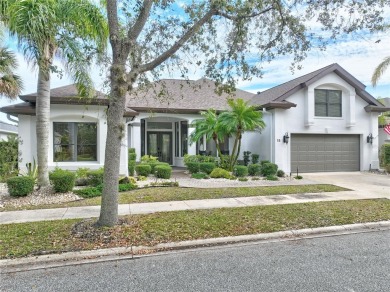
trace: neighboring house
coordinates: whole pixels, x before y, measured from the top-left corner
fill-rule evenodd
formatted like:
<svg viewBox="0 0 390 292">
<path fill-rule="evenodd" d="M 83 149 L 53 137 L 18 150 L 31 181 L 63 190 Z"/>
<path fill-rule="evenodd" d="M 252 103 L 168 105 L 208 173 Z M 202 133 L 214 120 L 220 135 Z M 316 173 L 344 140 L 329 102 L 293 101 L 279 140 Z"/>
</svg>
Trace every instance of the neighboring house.
<svg viewBox="0 0 390 292">
<path fill-rule="evenodd" d="M 390 134 L 387 134 L 384 130 L 385 125 L 380 125 L 379 128 L 378 133 L 379 149 L 381 149 L 381 146 L 386 143 L 390 143 Z M 381 102 L 385 107 L 389 107 L 390 109 L 390 98 L 383 98 L 382 100 L 381 98 Z M 386 125 L 389 125 L 390 123 L 390 116 L 386 118 Z"/>
<path fill-rule="evenodd" d="M 16 136 L 18 135 L 18 126 L 6 123 L 0 121 L 0 141 L 7 141 L 9 135 Z"/>
<path fill-rule="evenodd" d="M 137 90 L 136 94 L 127 97 L 125 116 L 120 117 L 127 126 L 122 143 L 120 173 L 127 174 L 127 148 L 136 148 L 137 159 L 146 154 L 158 156 L 160 161 L 165 161 L 175 166 L 183 166 L 183 158 L 185 154 L 209 153 L 216 156 L 214 143 L 203 139 L 197 143 L 190 144 L 188 138 L 194 129 L 190 124 L 195 120 L 201 118 L 199 111 L 211 108 L 221 111 L 228 109 L 226 98 L 242 98 L 263 111 L 266 128 L 261 132 L 248 132 L 243 135 L 241 150 L 259 154 L 262 160 L 271 160 L 287 173 L 296 171 L 303 172 L 330 171 L 354 171 L 378 168 L 378 115 L 382 112 L 390 109 L 383 106 L 373 97 L 365 91 L 365 86 L 337 64 L 333 64 L 265 91 L 256 95 L 239 89 L 232 94 L 217 95 L 215 83 L 204 78 L 196 81 L 176 80 L 161 80 L 144 89 Z M 107 99 L 101 92 L 96 92 L 97 97 L 86 104 L 85 100 L 78 98 L 76 88 L 71 85 L 51 90 L 51 109 L 49 166 L 73 169 L 80 167 L 98 168 L 103 166 L 107 126 L 105 113 L 108 103 Z M 20 96 L 24 103 L 1 108 L 2 111 L 19 117 L 19 134 L 24 142 L 21 146 L 23 165 L 33 160 L 36 155 L 35 110 L 35 94 Z M 233 138 L 227 138 L 222 146 L 223 152 L 228 152 L 232 147 Z M 372 136 L 372 140 L 366 139 Z"/>
</svg>

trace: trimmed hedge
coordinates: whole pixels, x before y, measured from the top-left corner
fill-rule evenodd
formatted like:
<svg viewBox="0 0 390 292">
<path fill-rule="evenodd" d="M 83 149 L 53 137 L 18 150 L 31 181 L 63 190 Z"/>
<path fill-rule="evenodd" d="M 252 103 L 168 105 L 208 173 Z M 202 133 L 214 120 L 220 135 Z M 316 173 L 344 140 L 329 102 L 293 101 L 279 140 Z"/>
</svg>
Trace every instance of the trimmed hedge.
<svg viewBox="0 0 390 292">
<path fill-rule="evenodd" d="M 384 144 L 381 146 L 380 153 L 380 162 L 381 166 L 387 167 L 385 166 L 390 165 L 390 144 Z"/>
<path fill-rule="evenodd" d="M 237 177 L 244 177 L 248 175 L 248 167 L 244 165 L 237 165 L 235 166 L 234 166 L 233 170 L 233 174 Z"/>
<path fill-rule="evenodd" d="M 58 193 L 64 193 L 72 191 L 75 184 L 76 177 L 75 173 L 68 170 L 56 169 L 55 170 L 49 173 L 49 178 L 51 182 L 53 185 L 54 191 Z"/>
<path fill-rule="evenodd" d="M 252 164 L 258 164 L 259 162 L 259 156 L 260 158 L 259 154 L 252 154 Z"/>
<path fill-rule="evenodd" d="M 155 166 L 155 175 L 157 178 L 168 179 L 171 177 L 172 169 L 169 165 L 159 165 Z"/>
<path fill-rule="evenodd" d="M 95 186 L 97 186 L 103 183 L 104 169 L 100 169 L 96 170 L 92 170 L 87 172 L 88 185 Z"/>
<path fill-rule="evenodd" d="M 87 187 L 85 188 L 72 191 L 79 196 L 83 198 L 90 198 L 97 197 L 102 195 L 102 191 L 100 188 L 96 187 Z"/>
<path fill-rule="evenodd" d="M 128 163 L 128 168 L 129 176 L 134 176 L 135 167 L 136 163 L 135 161 L 129 160 Z"/>
<path fill-rule="evenodd" d="M 209 175 L 205 174 L 206 173 L 198 172 L 200 173 L 195 173 L 191 175 L 192 178 L 197 179 L 208 179 L 210 178 Z"/>
<path fill-rule="evenodd" d="M 10 195 L 10 196 L 17 197 L 25 196 L 32 192 L 34 188 L 34 184 L 35 182 L 34 178 L 27 176 L 16 176 L 18 177 L 13 177 L 8 179 L 6 183 L 7 183 L 8 191 Z"/>
<path fill-rule="evenodd" d="M 147 177 L 151 172 L 151 168 L 152 169 L 150 165 L 145 163 L 143 163 L 136 165 L 135 168 L 136 171 L 138 176 L 143 176 Z"/>
<path fill-rule="evenodd" d="M 250 176 L 257 176 L 261 174 L 261 170 L 262 166 L 259 164 L 250 164 L 248 167 L 248 172 Z"/>
<path fill-rule="evenodd" d="M 284 177 L 285 176 L 285 172 L 284 171 L 280 169 L 281 170 L 278 170 L 276 174 L 278 178 L 279 177 Z"/>
<path fill-rule="evenodd" d="M 151 167 L 151 172 L 153 175 L 155 171 L 155 167 L 159 165 L 169 166 L 169 164 L 165 162 L 153 161 L 151 161 L 145 164 L 149 164 Z"/>
<path fill-rule="evenodd" d="M 230 179 L 232 177 L 230 173 L 226 170 L 221 168 L 216 168 L 210 173 L 210 177 L 213 178 L 223 178 Z"/>
<path fill-rule="evenodd" d="M 198 162 L 188 162 L 187 161 L 186 166 L 188 170 L 191 174 L 199 172 L 200 168 L 200 163 Z"/>
<path fill-rule="evenodd" d="M 266 163 L 270 163 L 270 161 L 268 160 L 263 160 L 259 163 L 262 165 L 264 165 Z"/>
<path fill-rule="evenodd" d="M 207 173 L 205 174 L 210 174 L 216 167 L 215 163 L 213 162 L 201 162 L 203 163 L 199 163 L 199 168 L 200 172 Z"/>
<path fill-rule="evenodd" d="M 261 170 L 261 174 L 264 176 L 275 176 L 277 172 L 278 166 L 276 164 L 272 163 L 264 163 L 262 166 Z"/>
</svg>

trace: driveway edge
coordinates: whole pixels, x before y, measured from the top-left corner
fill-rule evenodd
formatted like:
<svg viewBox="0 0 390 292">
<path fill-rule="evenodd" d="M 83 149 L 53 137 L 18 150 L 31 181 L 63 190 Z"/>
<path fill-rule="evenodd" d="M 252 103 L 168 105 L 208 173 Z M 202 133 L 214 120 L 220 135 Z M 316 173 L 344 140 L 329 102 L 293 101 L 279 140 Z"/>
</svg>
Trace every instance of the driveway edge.
<svg viewBox="0 0 390 292">
<path fill-rule="evenodd" d="M 315 238 L 317 237 L 342 235 L 378 231 L 390 229 L 390 221 L 381 221 L 379 222 L 373 222 L 343 225 L 312 228 L 248 235 L 213 238 L 177 242 L 163 243 L 150 247 L 146 246 L 124 247 L 93 250 L 44 255 L 15 259 L 10 259 L 0 260 L 0 274 L 19 271 L 32 270 L 74 265 L 78 265 L 99 262 L 111 261 L 136 258 L 143 256 L 165 251 L 174 251 L 204 247 L 213 247 L 232 244 L 259 243 L 265 242 L 280 241 Z"/>
</svg>

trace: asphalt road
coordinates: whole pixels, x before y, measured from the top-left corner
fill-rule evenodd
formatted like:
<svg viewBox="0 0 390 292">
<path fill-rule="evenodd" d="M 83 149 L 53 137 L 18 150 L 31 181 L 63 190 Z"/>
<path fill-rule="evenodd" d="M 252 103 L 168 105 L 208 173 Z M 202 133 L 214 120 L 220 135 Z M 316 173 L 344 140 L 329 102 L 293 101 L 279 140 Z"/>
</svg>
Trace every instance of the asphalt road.
<svg viewBox="0 0 390 292">
<path fill-rule="evenodd" d="M 6 274 L 0 274 L 0 291 L 171 291 L 316 291 L 390 291 L 390 231 L 375 232 L 289 241 L 200 249 L 143 257 L 136 259 L 65 267 Z"/>
</svg>

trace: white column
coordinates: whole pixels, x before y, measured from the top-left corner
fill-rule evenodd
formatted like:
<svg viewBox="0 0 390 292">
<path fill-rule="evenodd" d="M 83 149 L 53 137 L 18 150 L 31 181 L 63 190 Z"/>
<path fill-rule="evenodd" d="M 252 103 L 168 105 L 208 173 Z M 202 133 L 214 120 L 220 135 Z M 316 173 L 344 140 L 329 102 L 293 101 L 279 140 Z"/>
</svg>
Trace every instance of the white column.
<svg viewBox="0 0 390 292">
<path fill-rule="evenodd" d="M 135 151 L 137 155 L 137 161 L 140 161 L 141 153 L 141 123 L 139 122 L 137 122 L 130 125 L 132 126 L 131 133 L 131 148 L 135 148 Z"/>
<path fill-rule="evenodd" d="M 351 127 L 355 126 L 356 122 L 355 105 L 355 95 L 352 91 L 351 93 L 350 91 L 349 96 L 347 96 L 347 107 L 345 108 L 349 109 L 347 111 L 347 127 Z"/>
<path fill-rule="evenodd" d="M 128 176 L 128 139 L 127 126 L 125 126 L 124 129 L 124 131 L 121 143 L 120 160 L 120 165 L 119 174 L 122 175 Z M 126 125 L 126 121 L 124 118 L 123 121 L 124 125 Z"/>
<path fill-rule="evenodd" d="M 190 139 L 188 138 L 188 142 L 187 140 L 188 146 L 188 154 L 191 155 L 196 155 L 196 142 L 195 142 L 191 144 L 190 143 Z M 188 137 L 195 131 L 195 128 L 194 128 L 190 126 L 191 122 L 189 120 L 188 125 Z"/>
</svg>

